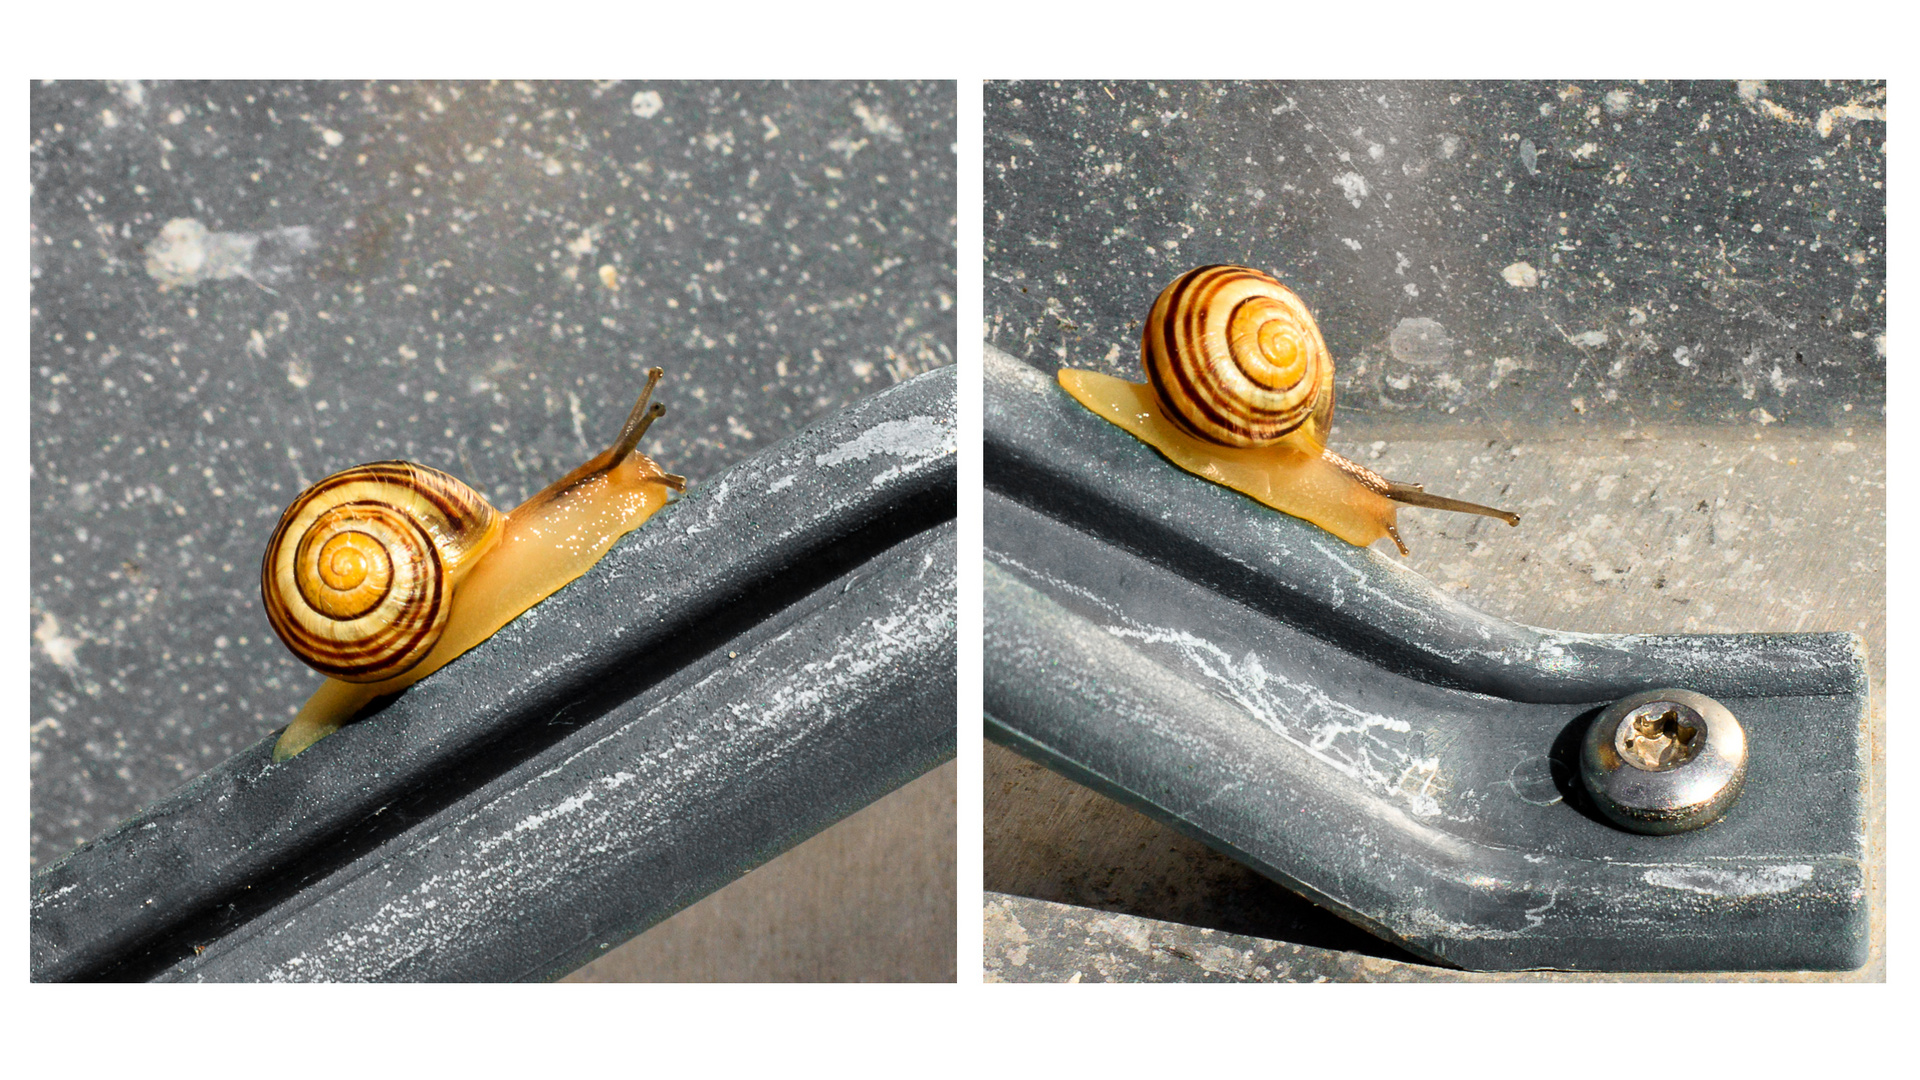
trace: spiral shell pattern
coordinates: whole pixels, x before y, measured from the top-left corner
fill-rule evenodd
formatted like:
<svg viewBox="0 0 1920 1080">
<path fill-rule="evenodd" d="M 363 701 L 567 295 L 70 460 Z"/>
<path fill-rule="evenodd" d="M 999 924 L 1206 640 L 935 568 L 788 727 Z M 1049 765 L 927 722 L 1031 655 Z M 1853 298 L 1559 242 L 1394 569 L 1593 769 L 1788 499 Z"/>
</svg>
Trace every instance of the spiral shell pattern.
<svg viewBox="0 0 1920 1080">
<path fill-rule="evenodd" d="M 1333 362 L 1310 311 L 1295 293 L 1265 273 L 1237 266 L 1207 266 L 1185 273 L 1160 293 L 1143 328 L 1143 360 L 1150 382 L 1167 415 L 1192 435 L 1219 444 L 1244 448 L 1270 444 L 1312 420 L 1311 433 L 1322 438 L 1333 405 Z"/>
<path fill-rule="evenodd" d="M 357 466 L 324 479 L 299 496 L 284 513 L 262 561 L 262 595 L 271 625 L 295 655 L 322 673 L 349 682 L 376 682 L 406 672 L 429 653 L 449 615 L 453 586 L 473 562 L 499 539 L 505 518 L 468 486 L 438 470 L 400 460 Z"/>
</svg>

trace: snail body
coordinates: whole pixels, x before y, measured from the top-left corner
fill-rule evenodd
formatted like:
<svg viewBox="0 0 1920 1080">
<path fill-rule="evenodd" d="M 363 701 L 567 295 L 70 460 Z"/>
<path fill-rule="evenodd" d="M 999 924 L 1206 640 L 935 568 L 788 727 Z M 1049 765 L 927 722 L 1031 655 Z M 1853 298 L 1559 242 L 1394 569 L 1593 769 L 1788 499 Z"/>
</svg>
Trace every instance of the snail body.
<svg viewBox="0 0 1920 1080">
<path fill-rule="evenodd" d="M 1418 485 L 1390 481 L 1326 448 L 1334 400 L 1333 362 L 1310 312 L 1296 294 L 1268 275 L 1241 266 L 1206 266 L 1182 275 L 1160 293 L 1142 328 L 1142 359 L 1149 381 L 1137 384 L 1090 370 L 1060 369 L 1061 387 L 1089 409 L 1146 442 L 1182 469 L 1247 495 L 1268 506 L 1311 522 L 1358 547 L 1390 536 L 1403 555 L 1409 554 L 1396 529 L 1396 513 L 1405 504 L 1491 516 L 1517 526 L 1519 517 L 1505 511 L 1427 493 Z"/>
<path fill-rule="evenodd" d="M 663 372 L 654 367 L 639 401 L 614 444 L 506 514 L 500 512 L 460 481 L 437 470 L 408 462 L 378 462 L 338 472 L 307 489 L 285 512 L 262 561 L 262 593 L 269 621 L 294 654 L 328 677 L 276 743 L 273 759 L 282 762 L 341 726 L 370 701 L 400 691 L 466 652 L 594 565 L 619 538 L 644 522 L 687 483 L 636 450 L 640 438 L 665 409 L 648 401 Z"/>
</svg>

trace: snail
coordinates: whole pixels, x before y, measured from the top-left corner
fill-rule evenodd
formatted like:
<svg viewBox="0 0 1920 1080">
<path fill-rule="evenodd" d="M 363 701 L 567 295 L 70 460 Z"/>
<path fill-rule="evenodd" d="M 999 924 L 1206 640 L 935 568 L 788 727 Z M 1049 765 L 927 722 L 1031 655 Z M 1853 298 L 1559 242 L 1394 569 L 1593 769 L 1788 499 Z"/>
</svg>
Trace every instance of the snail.
<svg viewBox="0 0 1920 1080">
<path fill-rule="evenodd" d="M 1419 485 L 1394 482 L 1325 448 L 1334 399 L 1333 362 L 1310 311 L 1296 294 L 1266 273 L 1238 266 L 1204 266 L 1182 275 L 1159 294 L 1143 326 L 1142 357 L 1149 381 L 1141 385 L 1091 371 L 1060 369 L 1061 387 L 1089 409 L 1149 444 L 1179 467 L 1314 524 L 1355 545 L 1366 546 L 1384 536 L 1391 537 L 1403 556 L 1409 554 L 1396 529 L 1396 510 L 1402 504 L 1484 515 L 1518 526 L 1513 513 L 1427 493 Z"/>
<path fill-rule="evenodd" d="M 262 594 L 269 621 L 290 650 L 329 679 L 309 700 L 273 748 L 274 761 L 285 761 L 337 729 L 374 698 L 396 693 L 450 662 L 589 569 L 618 540 L 667 503 L 669 491 L 685 491 L 686 478 L 668 473 L 635 448 L 664 409 L 649 400 L 664 372 L 656 366 L 613 445 L 504 515 L 464 483 L 436 469 L 403 461 L 381 461 L 344 470 L 311 486 L 284 512 L 262 559 Z"/>
</svg>

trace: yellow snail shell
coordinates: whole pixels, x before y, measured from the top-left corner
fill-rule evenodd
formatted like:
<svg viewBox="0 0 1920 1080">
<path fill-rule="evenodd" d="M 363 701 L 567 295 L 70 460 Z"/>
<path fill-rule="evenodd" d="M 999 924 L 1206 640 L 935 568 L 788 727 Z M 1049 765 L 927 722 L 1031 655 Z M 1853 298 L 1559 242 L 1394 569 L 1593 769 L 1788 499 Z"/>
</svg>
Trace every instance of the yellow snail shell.
<svg viewBox="0 0 1920 1080">
<path fill-rule="evenodd" d="M 468 486 L 443 472 L 402 460 L 355 466 L 309 487 L 285 512 L 263 558 L 263 600 L 272 627 L 294 653 L 321 673 L 348 682 L 376 682 L 405 672 L 424 658 L 448 621 L 453 589 L 475 562 L 499 541 L 505 518 Z"/>
<path fill-rule="evenodd" d="M 1508 512 L 1426 493 L 1419 486 L 1390 481 L 1325 448 L 1334 401 L 1333 362 L 1311 314 L 1297 295 L 1267 274 L 1243 267 L 1207 265 L 1184 274 L 1160 293 L 1142 329 L 1142 358 L 1149 382 L 1137 384 L 1094 372 L 1062 368 L 1057 376 L 1063 388 L 1085 406 L 1153 446 L 1179 467 L 1321 527 L 1348 542 L 1364 547 L 1386 535 L 1407 555 L 1396 527 L 1397 508 L 1403 504 L 1480 514 L 1518 525 L 1518 517 Z"/>
<path fill-rule="evenodd" d="M 686 478 L 667 473 L 636 448 L 642 435 L 665 408 L 648 402 L 663 372 L 653 367 L 644 391 L 612 446 L 504 515 L 466 485 L 439 470 L 405 462 L 379 462 L 339 472 L 307 489 L 285 512 L 262 561 L 262 592 L 270 623 L 294 654 L 329 677 L 278 740 L 273 759 L 282 762 L 341 726 L 373 699 L 398 692 L 456 658 L 589 569 L 618 540 L 667 503 L 669 492 L 684 491 Z"/>
</svg>

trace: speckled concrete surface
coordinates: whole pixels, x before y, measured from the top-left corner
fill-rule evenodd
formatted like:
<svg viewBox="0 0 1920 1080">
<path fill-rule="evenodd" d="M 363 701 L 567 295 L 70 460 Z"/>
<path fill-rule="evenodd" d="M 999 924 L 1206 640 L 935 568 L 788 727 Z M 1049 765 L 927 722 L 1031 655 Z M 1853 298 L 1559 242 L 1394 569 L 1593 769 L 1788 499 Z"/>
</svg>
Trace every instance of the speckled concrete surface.
<svg viewBox="0 0 1920 1080">
<path fill-rule="evenodd" d="M 1877 858 L 1873 958 L 1854 978 L 1884 978 L 1885 365 L 1883 84 L 1729 83 L 1704 84 L 989 84 L 986 91 L 985 340 L 1045 370 L 1072 365 L 1137 379 L 1139 322 L 1159 288 L 1188 267 L 1223 260 L 1273 269 L 1311 304 L 1338 363 L 1334 448 L 1388 476 L 1520 512 L 1518 531 L 1484 519 L 1413 510 L 1400 516 L 1412 566 L 1482 611 L 1534 625 L 1581 632 L 1854 631 L 1866 637 L 1873 682 L 1871 823 Z M 1377 955 L 1234 862 L 990 744 L 985 750 L 986 888 L 1076 906 L 1080 925 L 1115 912 Z M 1047 949 L 1095 948 L 1054 934 Z M 1331 978 L 1364 977 L 1332 963 Z"/>
<path fill-rule="evenodd" d="M 396 456 L 444 468 L 509 507 L 601 448 L 616 432 L 650 364 L 666 367 L 667 418 L 648 435 L 645 451 L 694 482 L 851 401 L 954 358 L 954 95 L 952 83 L 772 84 L 61 83 L 32 86 L 31 862 L 40 866 L 286 721 L 318 680 L 271 635 L 257 600 L 257 558 L 281 509 L 305 485 L 347 464 Z"/>
</svg>

